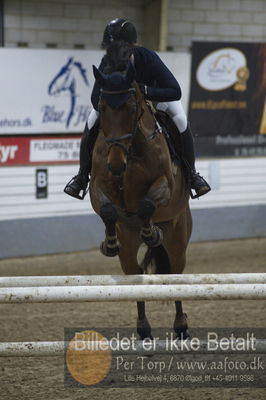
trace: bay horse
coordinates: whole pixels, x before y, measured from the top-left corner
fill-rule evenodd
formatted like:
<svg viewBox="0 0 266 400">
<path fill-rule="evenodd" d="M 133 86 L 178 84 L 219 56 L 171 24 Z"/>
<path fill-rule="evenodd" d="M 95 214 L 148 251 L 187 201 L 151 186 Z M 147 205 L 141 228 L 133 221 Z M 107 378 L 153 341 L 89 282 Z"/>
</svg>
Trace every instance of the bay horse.
<svg viewBox="0 0 266 400">
<path fill-rule="evenodd" d="M 186 250 L 192 230 L 192 220 L 189 205 L 189 189 L 180 166 L 173 165 L 165 138 L 148 102 L 144 98 L 135 79 L 135 70 L 130 61 L 125 72 L 114 72 L 105 74 L 93 66 L 95 78 L 101 88 L 101 94 L 99 104 L 100 117 L 99 133 L 95 144 L 92 161 L 92 170 L 89 190 L 92 207 L 101 218 L 106 228 L 106 236 L 101 245 L 101 252 L 107 256 L 119 256 L 122 269 L 125 274 L 139 274 L 146 273 L 153 259 L 155 266 L 154 273 L 168 273 L 179 274 L 184 271 L 186 260 Z M 174 323 L 174 329 L 178 338 L 186 339 L 188 335 L 186 314 L 183 314 L 181 301 L 175 301 L 176 313 Z M 145 302 L 137 301 L 138 314 L 137 331 L 141 338 L 151 337 L 151 327 L 145 314 Z M 149 246 L 142 264 L 138 262 L 137 254 L 142 242 Z"/>
</svg>

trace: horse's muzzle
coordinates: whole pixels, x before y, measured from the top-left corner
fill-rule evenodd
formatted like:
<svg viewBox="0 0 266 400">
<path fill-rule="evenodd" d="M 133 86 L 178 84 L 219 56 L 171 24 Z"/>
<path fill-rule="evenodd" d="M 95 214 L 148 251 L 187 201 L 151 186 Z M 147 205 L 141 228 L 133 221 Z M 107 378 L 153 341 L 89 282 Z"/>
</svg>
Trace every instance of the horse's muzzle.
<svg viewBox="0 0 266 400">
<path fill-rule="evenodd" d="M 108 163 L 108 169 L 112 174 L 114 176 L 120 176 L 125 172 L 126 168 L 126 163 L 122 163 L 122 164 L 118 166 L 114 166 L 110 163 Z"/>
</svg>

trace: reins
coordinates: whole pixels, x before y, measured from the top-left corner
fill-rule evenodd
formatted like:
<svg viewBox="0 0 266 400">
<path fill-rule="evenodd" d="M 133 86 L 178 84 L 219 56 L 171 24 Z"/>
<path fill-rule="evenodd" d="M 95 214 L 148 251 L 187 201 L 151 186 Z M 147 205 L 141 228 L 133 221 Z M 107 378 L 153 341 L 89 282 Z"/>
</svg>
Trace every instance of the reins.
<svg viewBox="0 0 266 400">
<path fill-rule="evenodd" d="M 138 106 L 136 112 L 136 117 L 135 119 L 133 132 L 117 137 L 113 137 L 111 138 L 105 137 L 105 142 L 109 144 L 110 144 L 108 151 L 109 153 L 113 146 L 117 146 L 122 148 L 125 151 L 126 155 L 129 155 L 129 151 L 125 145 L 121 143 L 121 141 L 129 139 L 132 141 L 137 132 L 139 120 L 140 120 L 143 114 L 143 110 L 142 109 L 140 115 L 138 115 Z M 133 94 L 136 92 L 136 88 L 128 88 L 128 89 L 117 91 L 110 91 L 102 89 L 101 88 L 101 93 L 106 94 L 110 94 L 114 95 L 119 94 L 124 94 L 128 93 Z"/>
<path fill-rule="evenodd" d="M 144 112 L 143 108 L 141 108 L 141 111 L 139 116 L 138 113 L 138 108 L 140 107 L 137 107 L 136 115 L 133 132 L 117 137 L 113 137 L 111 138 L 105 137 L 105 142 L 109 144 L 110 144 L 108 152 L 109 151 L 110 153 L 110 149 L 114 146 L 117 146 L 122 148 L 125 152 L 127 156 L 129 155 L 129 151 L 124 144 L 121 143 L 121 141 L 129 139 L 132 141 L 136 134 L 137 133 L 139 121 L 140 121 Z M 133 94 L 136 92 L 136 88 L 128 88 L 128 89 L 116 91 L 111 91 L 103 89 L 101 89 L 101 94 L 107 94 L 111 95 L 124 94 L 128 93 Z M 158 133 L 162 133 L 162 130 L 157 120 L 155 118 L 155 130 L 148 136 L 144 138 L 146 142 L 150 141 L 154 139 Z M 150 112 L 153 114 L 152 107 L 148 104 L 147 104 Z"/>
</svg>

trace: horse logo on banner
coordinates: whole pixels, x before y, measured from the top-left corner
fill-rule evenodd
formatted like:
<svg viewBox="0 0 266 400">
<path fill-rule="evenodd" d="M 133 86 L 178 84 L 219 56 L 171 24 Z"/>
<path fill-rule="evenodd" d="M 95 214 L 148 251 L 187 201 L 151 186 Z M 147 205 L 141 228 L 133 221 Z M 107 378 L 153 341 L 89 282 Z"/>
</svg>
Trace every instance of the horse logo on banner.
<svg viewBox="0 0 266 400">
<path fill-rule="evenodd" d="M 77 98 L 79 95 L 80 85 L 85 85 L 89 87 L 89 81 L 88 81 L 86 69 L 82 66 L 81 62 L 75 61 L 73 57 L 69 57 L 67 62 L 60 70 L 54 78 L 49 85 L 48 90 L 48 94 L 51 96 L 58 96 L 65 93 L 68 93 L 70 97 L 70 107 L 66 119 L 66 127 L 68 128 L 73 117 L 75 112 L 75 107 L 77 102 Z"/>
</svg>

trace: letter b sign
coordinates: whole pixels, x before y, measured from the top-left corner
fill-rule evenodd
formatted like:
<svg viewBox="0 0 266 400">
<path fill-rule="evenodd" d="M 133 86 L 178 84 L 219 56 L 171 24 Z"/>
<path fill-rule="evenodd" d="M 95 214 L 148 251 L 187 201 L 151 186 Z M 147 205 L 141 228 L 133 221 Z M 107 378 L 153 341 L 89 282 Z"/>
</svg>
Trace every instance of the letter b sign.
<svg viewBox="0 0 266 400">
<path fill-rule="evenodd" d="M 39 199 L 47 198 L 48 194 L 48 173 L 47 169 L 36 169 L 36 198 Z"/>
</svg>

